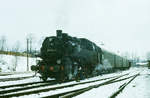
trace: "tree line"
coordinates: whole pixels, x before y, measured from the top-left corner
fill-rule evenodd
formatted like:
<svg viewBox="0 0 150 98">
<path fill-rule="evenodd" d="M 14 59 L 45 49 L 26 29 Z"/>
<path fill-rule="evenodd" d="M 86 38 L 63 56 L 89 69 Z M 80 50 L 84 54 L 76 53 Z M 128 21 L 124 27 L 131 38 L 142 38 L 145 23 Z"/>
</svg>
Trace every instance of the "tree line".
<svg viewBox="0 0 150 98">
<path fill-rule="evenodd" d="M 40 48 L 43 41 L 45 37 L 41 37 L 39 40 L 34 37 L 34 34 L 30 33 L 26 36 L 26 39 L 24 41 L 25 44 L 21 44 L 19 40 L 16 40 L 13 45 L 12 47 L 8 47 L 8 41 L 7 37 L 3 35 L 1 36 L 0 37 L 0 54 L 6 54 L 13 55 L 22 56 L 26 56 L 27 52 L 29 53 L 28 54 L 32 56 L 34 55 L 38 53 L 39 53 Z M 28 46 L 28 51 L 27 50 L 27 44 Z"/>
</svg>

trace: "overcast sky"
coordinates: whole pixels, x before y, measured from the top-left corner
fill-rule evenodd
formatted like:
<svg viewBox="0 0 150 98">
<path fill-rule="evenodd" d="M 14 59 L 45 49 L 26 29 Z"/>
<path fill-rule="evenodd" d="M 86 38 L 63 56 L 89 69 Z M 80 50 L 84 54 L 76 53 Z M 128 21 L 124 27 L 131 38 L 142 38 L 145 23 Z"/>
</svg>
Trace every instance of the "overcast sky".
<svg viewBox="0 0 150 98">
<path fill-rule="evenodd" d="M 21 43 L 25 43 L 25 36 L 29 33 L 33 33 L 36 39 L 40 39 L 40 37 L 45 36 L 55 35 L 55 29 L 63 29 L 63 31 L 68 33 L 73 36 L 80 37 L 84 37 L 89 39 L 94 42 L 98 45 L 103 41 L 104 45 L 113 51 L 128 52 L 132 53 L 133 52 L 138 54 L 136 55 L 144 56 L 146 52 L 150 51 L 150 45 L 149 47 L 150 37 L 150 0 L 0 0 L 0 36 L 5 35 L 8 40 L 8 44 L 13 45 L 18 39 Z"/>
</svg>

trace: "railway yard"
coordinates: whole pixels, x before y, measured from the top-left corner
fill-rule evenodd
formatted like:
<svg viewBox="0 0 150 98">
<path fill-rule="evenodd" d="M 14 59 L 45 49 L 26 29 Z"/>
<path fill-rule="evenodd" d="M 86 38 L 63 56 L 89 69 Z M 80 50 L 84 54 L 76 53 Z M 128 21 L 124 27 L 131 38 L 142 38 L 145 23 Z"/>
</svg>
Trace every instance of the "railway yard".
<svg viewBox="0 0 150 98">
<path fill-rule="evenodd" d="M 62 83 L 58 83 L 53 79 L 48 79 L 48 81 L 46 82 L 41 81 L 38 76 L 34 76 L 34 72 L 18 73 L 1 73 L 0 76 L 0 97 L 5 97 L 3 98 L 10 97 L 20 97 L 29 98 L 34 97 L 55 98 L 68 98 L 72 97 L 77 98 L 84 98 L 82 97 L 91 98 L 119 98 L 148 98 L 150 92 L 147 92 L 150 88 L 148 85 L 150 78 L 150 70 L 146 67 L 141 67 L 137 68 L 131 68 L 127 70 L 120 72 L 120 71 L 113 73 L 102 75 L 96 77 L 90 78 L 84 80 L 76 81 L 70 81 Z"/>
<path fill-rule="evenodd" d="M 0 74 L 0 98 L 150 98 L 150 49 L 149 45 L 150 39 L 150 27 L 150 0 L 1 0 L 0 3 Z"/>
</svg>

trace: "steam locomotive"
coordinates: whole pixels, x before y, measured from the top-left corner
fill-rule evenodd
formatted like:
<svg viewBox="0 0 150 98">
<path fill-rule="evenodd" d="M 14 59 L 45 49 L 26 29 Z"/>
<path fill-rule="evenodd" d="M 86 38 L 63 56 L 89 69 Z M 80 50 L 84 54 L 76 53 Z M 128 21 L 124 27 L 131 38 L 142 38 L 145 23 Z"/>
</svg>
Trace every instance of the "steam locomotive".
<svg viewBox="0 0 150 98">
<path fill-rule="evenodd" d="M 42 44 L 39 57 L 42 59 L 36 66 L 31 66 L 31 70 L 36 71 L 41 74 L 41 78 L 45 81 L 50 77 L 50 78 L 54 78 L 57 80 L 66 80 L 79 79 L 83 79 L 88 77 L 92 77 L 103 73 L 113 71 L 117 69 L 126 69 L 130 67 L 131 66 L 131 62 L 128 60 L 122 57 L 110 52 L 106 51 L 106 50 L 99 47 L 94 43 L 87 39 L 83 38 L 78 38 L 69 36 L 67 33 L 63 33 L 62 30 L 57 30 L 56 32 L 56 36 L 54 36 L 46 37 Z"/>
</svg>

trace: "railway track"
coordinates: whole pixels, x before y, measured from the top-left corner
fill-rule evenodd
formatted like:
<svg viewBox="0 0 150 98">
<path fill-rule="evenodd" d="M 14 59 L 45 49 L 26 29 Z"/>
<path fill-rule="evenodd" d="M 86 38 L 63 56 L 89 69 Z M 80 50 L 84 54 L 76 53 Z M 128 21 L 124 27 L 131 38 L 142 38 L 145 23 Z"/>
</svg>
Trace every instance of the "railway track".
<svg viewBox="0 0 150 98">
<path fill-rule="evenodd" d="M 35 82 L 23 83 L 10 85 L 0 86 L 0 89 L 5 89 L 15 87 L 19 87 L 31 85 L 41 83 L 48 83 L 54 80 L 50 80 L 46 82 L 41 81 L 37 82 Z"/>
<path fill-rule="evenodd" d="M 0 94 L 4 94 L 14 92 L 25 90 L 36 88 L 41 87 L 42 85 L 42 87 L 56 84 L 56 81 L 54 80 L 49 80 L 51 81 L 43 82 L 39 82 L 27 83 L 15 85 L 10 85 L 6 87 L 7 86 L 3 87 L 0 87 L 1 88 L 6 88 L 15 87 L 10 89 L 4 90 L 0 90 Z"/>
<path fill-rule="evenodd" d="M 100 79 L 95 80 L 91 81 L 81 82 L 78 83 L 78 82 L 71 84 L 61 85 L 61 84 L 57 86 L 55 86 L 56 82 L 52 81 L 54 82 L 49 83 L 49 82 L 42 84 L 35 85 L 29 84 L 12 85 L 11 85 L 3 87 L 0 87 L 1 88 L 17 87 L 17 86 L 20 88 L 9 89 L 5 89 L 7 90 L 0 91 L 0 97 L 16 97 L 20 96 L 29 95 L 41 93 L 55 90 L 60 90 L 65 88 L 69 88 L 81 85 L 87 84 L 94 83 L 102 81 L 103 81 L 105 82 L 101 82 L 99 85 L 100 86 L 105 85 L 111 83 L 115 82 L 113 81 L 115 80 L 128 75 L 130 74 L 125 74 L 123 75 L 116 76 Z M 46 96 L 44 97 L 53 97 L 51 98 L 55 97 L 53 98 L 57 97 L 56 98 L 59 96 L 63 96 L 65 95 L 66 97 L 66 93 L 68 96 L 68 94 L 77 92 L 77 93 L 89 90 L 93 88 L 94 87 L 98 86 L 98 85 L 94 85 L 92 86 L 91 86 L 84 88 L 72 91 L 70 91 L 63 93 L 54 95 Z M 123 78 L 122 80 L 127 79 L 132 77 L 134 76 L 129 76 L 131 77 Z M 121 80 L 117 80 L 119 81 L 114 81 L 116 82 L 121 81 Z M 25 87 L 20 87 L 20 85 L 23 86 Z M 31 86 L 26 86 L 26 85 L 30 85 Z M 73 94 L 69 95 L 72 96 L 72 95 Z M 34 82 L 33 84 L 35 84 Z"/>
<path fill-rule="evenodd" d="M 4 76 L 13 75 L 11 73 L 0 73 L 0 76 Z"/>
<path fill-rule="evenodd" d="M 28 72 L 0 72 L 0 76 L 5 76 L 14 75 L 21 74 L 30 73 L 34 73 L 30 71 Z"/>
<path fill-rule="evenodd" d="M 24 77 L 18 77 L 10 78 L 6 78 L 0 79 L 0 82 L 12 81 L 21 80 L 29 78 L 33 78 L 35 76 L 26 76 Z"/>
<path fill-rule="evenodd" d="M 110 98 L 114 98 L 121 92 L 122 92 L 125 87 L 136 78 L 139 74 L 136 75 L 127 82 L 122 85 L 117 91 L 110 96 Z"/>
<path fill-rule="evenodd" d="M 121 77 L 117 77 L 113 79 L 106 81 L 105 82 L 94 85 L 91 85 L 87 87 L 79 89 L 77 89 L 70 91 L 57 94 L 43 97 L 44 98 L 69 98 L 74 97 L 88 91 L 94 88 L 97 88 L 101 86 L 106 85 L 117 82 L 122 81 L 128 79 L 132 78 L 131 79 L 128 83 L 127 83 L 122 86 L 119 90 L 112 95 L 111 96 L 110 98 L 115 98 L 117 95 L 118 94 L 122 91 L 125 87 L 126 86 L 134 79 L 140 74 L 138 72 L 138 74 L 131 76 L 121 79 L 118 79 Z"/>
</svg>

